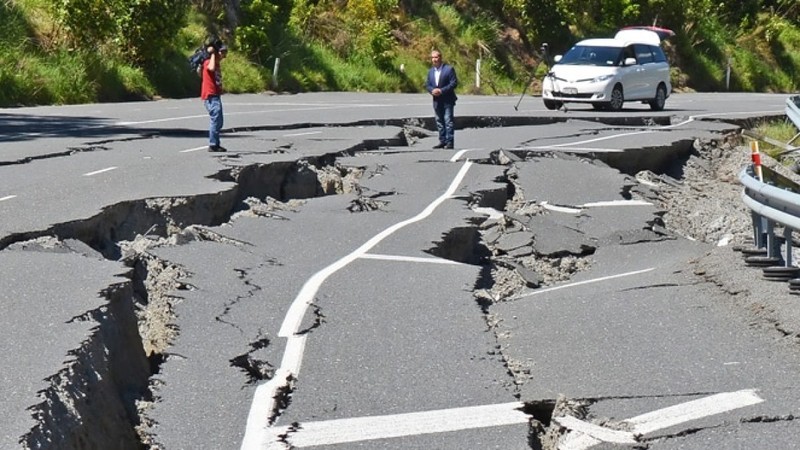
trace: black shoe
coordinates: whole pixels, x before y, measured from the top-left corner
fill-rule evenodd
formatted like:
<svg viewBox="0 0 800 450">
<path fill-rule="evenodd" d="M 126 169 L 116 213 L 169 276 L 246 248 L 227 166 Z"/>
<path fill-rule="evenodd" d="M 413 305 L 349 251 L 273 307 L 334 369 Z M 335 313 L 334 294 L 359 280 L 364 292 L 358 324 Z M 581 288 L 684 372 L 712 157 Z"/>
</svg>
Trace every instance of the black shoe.
<svg viewBox="0 0 800 450">
<path fill-rule="evenodd" d="M 454 145 L 452 144 L 447 144 L 442 148 L 447 149 L 454 149 Z"/>
<path fill-rule="evenodd" d="M 433 146 L 433 149 L 442 149 L 446 147 L 446 144 L 442 143 L 440 143 L 438 144 Z"/>
<path fill-rule="evenodd" d="M 223 147 L 218 145 L 212 145 L 208 147 L 208 151 L 211 152 L 224 152 L 228 151 Z"/>
</svg>

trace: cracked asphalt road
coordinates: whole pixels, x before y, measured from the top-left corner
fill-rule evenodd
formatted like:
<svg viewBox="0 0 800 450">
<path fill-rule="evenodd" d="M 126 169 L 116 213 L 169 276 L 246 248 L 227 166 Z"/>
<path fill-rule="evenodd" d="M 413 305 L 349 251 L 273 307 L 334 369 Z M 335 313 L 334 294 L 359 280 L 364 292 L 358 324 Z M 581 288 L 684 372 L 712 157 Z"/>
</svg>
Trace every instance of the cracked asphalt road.
<svg viewBox="0 0 800 450">
<path fill-rule="evenodd" d="M 680 167 L 693 152 L 694 139 L 721 140 L 742 120 L 781 116 L 784 97 L 771 95 L 674 95 L 663 114 L 634 107 L 617 114 L 572 109 L 567 113 L 545 111 L 535 98 L 512 114 L 512 99 L 465 96 L 458 105 L 458 152 L 433 151 L 429 99 L 415 95 L 312 94 L 288 97 L 228 96 L 226 102 L 228 154 L 216 158 L 197 150 L 207 118 L 196 101 L 179 100 L 120 106 L 92 105 L 0 111 L 1 213 L 2 302 L 16 311 L 3 331 L 19 362 L 4 370 L 2 392 L 10 401 L 2 412 L 3 448 L 84 448 L 85 442 L 129 448 L 566 448 L 579 431 L 550 421 L 569 402 L 584 404 L 574 416 L 586 424 L 625 430 L 625 419 L 722 393 L 755 392 L 761 402 L 701 413 L 636 436 L 636 446 L 650 448 L 792 448 L 800 431 L 793 424 L 799 391 L 790 383 L 798 368 L 797 350 L 761 324 L 772 316 L 755 316 L 741 289 L 781 299 L 790 295 L 741 268 L 734 251 L 680 236 L 653 199 L 659 189 L 632 176 L 645 169 L 658 173 Z M 48 268 L 67 257 L 78 277 Z M 734 293 L 727 272 L 752 280 Z M 50 318 L 20 313 L 20 299 Z M 91 392 L 103 392 L 105 401 L 97 403 Z"/>
</svg>

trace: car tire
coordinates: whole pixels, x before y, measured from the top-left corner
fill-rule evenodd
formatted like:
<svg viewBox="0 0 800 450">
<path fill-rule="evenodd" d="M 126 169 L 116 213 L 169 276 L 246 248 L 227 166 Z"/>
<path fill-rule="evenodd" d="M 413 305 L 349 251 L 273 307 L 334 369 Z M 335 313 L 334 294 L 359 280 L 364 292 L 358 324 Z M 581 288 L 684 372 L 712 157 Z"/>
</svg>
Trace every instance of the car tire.
<svg viewBox="0 0 800 450">
<path fill-rule="evenodd" d="M 557 109 L 561 107 L 562 103 L 552 100 L 543 100 L 544 104 L 545 107 L 549 110 L 553 110 Z"/>
<path fill-rule="evenodd" d="M 606 103 L 607 108 L 612 111 L 621 111 L 624 101 L 624 94 L 621 86 L 617 83 L 612 90 L 610 101 Z"/>
<path fill-rule="evenodd" d="M 663 83 L 657 87 L 656 94 L 655 98 L 649 101 L 649 104 L 652 110 L 657 111 L 661 111 L 664 109 L 667 96 L 666 89 Z"/>
</svg>

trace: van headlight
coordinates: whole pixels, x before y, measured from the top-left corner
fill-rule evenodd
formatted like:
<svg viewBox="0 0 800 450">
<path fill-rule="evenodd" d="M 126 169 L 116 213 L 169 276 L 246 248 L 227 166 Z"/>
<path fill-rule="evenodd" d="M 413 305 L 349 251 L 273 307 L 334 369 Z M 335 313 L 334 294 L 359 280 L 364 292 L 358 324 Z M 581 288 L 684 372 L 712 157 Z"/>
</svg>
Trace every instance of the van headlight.
<svg viewBox="0 0 800 450">
<path fill-rule="evenodd" d="M 607 81 L 614 77 L 610 74 L 606 75 L 604 75 L 596 77 L 597 78 L 592 79 L 592 82 L 597 83 L 599 83 Z"/>
</svg>

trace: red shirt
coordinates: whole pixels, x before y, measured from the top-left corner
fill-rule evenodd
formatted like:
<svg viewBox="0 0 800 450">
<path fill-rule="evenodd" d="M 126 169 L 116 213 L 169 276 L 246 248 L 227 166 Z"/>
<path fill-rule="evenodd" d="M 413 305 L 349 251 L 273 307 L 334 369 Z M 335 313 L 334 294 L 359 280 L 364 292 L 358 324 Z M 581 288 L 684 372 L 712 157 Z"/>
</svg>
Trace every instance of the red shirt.
<svg viewBox="0 0 800 450">
<path fill-rule="evenodd" d="M 210 72 L 207 68 L 210 61 L 210 58 L 203 62 L 202 69 L 201 99 L 204 100 L 211 96 L 219 96 L 222 92 L 222 81 L 220 59 L 216 61 L 217 66 L 215 72 Z"/>
</svg>

